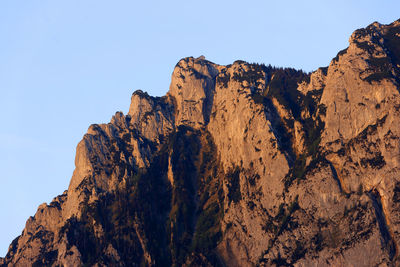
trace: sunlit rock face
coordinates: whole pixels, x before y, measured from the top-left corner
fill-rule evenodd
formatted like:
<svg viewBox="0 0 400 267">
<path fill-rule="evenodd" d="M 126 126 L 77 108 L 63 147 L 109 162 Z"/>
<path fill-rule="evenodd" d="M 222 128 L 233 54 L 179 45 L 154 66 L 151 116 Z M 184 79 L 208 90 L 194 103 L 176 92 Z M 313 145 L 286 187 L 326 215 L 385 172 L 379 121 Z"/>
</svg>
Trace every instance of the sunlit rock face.
<svg viewBox="0 0 400 267">
<path fill-rule="evenodd" d="M 175 120 L 177 125 L 186 125 L 194 128 L 198 128 L 205 125 L 209 122 L 211 110 L 213 106 L 213 98 L 215 90 L 215 79 L 218 73 L 219 66 L 202 58 L 195 59 L 193 58 L 184 58 L 177 63 L 172 75 L 170 89 L 167 95 L 174 98 L 176 110 L 175 115 L 176 115 Z"/>
<path fill-rule="evenodd" d="M 338 53 L 328 66 L 311 73 L 237 61 L 228 66 L 217 65 L 202 57 L 181 59 L 173 70 L 169 92 L 163 97 L 153 97 L 140 90 L 133 92 L 128 113 L 117 112 L 108 124 L 91 125 L 76 150 L 75 169 L 68 189 L 49 204 L 40 205 L 35 215 L 29 218 L 22 234 L 13 241 L 5 258 L 0 258 L 0 265 L 7 266 L 398 266 L 400 231 L 400 99 L 399 95 L 400 69 L 400 21 L 387 25 L 374 23 L 364 29 L 356 30 L 350 38 L 348 48 Z"/>
</svg>

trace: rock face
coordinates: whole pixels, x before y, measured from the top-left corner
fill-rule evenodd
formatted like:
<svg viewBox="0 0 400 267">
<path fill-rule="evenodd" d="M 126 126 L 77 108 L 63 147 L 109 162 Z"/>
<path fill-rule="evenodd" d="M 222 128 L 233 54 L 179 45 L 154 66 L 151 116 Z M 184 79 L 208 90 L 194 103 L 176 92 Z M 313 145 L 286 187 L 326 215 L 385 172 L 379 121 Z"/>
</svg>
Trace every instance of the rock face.
<svg viewBox="0 0 400 267">
<path fill-rule="evenodd" d="M 400 20 L 388 25 L 374 24 L 354 32 L 350 39 L 348 48 L 340 52 L 327 67 L 308 74 L 295 70 L 236 61 L 232 65 L 220 66 L 202 58 L 184 58 L 174 68 L 169 92 L 162 98 L 152 97 L 141 91 L 133 92 L 129 114 L 116 113 L 109 124 L 92 125 L 77 147 L 74 173 L 68 189 L 49 204 L 42 204 L 35 215 L 29 218 L 22 234 L 13 241 L 5 258 L 0 258 L 0 265 L 9 266 L 393 266 L 399 266 L 400 222 Z"/>
</svg>

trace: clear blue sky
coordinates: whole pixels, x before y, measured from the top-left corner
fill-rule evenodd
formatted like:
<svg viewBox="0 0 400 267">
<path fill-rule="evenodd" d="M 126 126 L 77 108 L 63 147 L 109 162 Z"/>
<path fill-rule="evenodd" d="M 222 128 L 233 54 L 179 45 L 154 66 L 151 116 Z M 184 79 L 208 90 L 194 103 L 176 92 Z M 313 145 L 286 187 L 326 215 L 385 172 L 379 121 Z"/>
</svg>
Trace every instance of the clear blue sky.
<svg viewBox="0 0 400 267">
<path fill-rule="evenodd" d="M 288 66 L 310 71 L 322 66 L 327 66 L 336 53 L 347 46 L 347 41 L 353 30 L 366 26 L 374 21 L 389 23 L 399 18 L 400 1 L 265 1 L 101 1 L 97 0 L 39 1 L 5 0 L 0 2 L 0 117 L 2 125 L 0 129 L 0 211 L 0 256 L 4 256 L 10 243 L 23 229 L 27 218 L 34 214 L 41 203 L 48 202 L 67 188 L 73 171 L 76 146 L 91 123 L 107 123 L 116 111 L 128 112 L 131 93 L 136 89 L 142 89 L 153 95 L 162 95 L 167 92 L 173 68 L 181 57 L 205 55 L 207 59 L 220 64 L 228 64 L 238 59 L 281 66 Z"/>
</svg>

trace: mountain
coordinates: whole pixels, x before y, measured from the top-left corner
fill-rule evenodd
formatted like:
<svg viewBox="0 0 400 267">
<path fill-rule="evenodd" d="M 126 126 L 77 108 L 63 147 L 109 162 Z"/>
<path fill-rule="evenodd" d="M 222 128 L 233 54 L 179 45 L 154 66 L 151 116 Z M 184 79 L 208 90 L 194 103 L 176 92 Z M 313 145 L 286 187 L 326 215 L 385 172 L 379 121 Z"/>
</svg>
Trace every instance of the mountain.
<svg viewBox="0 0 400 267">
<path fill-rule="evenodd" d="M 363 29 L 356 30 L 349 39 L 349 47 L 339 52 L 327 68 L 321 68 L 310 74 L 290 68 L 279 68 L 240 61 L 224 66 L 207 61 L 204 57 L 180 59 L 173 72 L 169 91 L 164 97 L 153 97 L 142 91 L 134 91 L 127 116 L 118 111 L 108 124 L 91 125 L 76 149 L 75 170 L 67 190 L 50 203 L 40 205 L 35 215 L 27 220 L 25 229 L 11 244 L 5 258 L 0 259 L 0 265 L 7 266 L 399 266 L 400 219 L 400 19 L 389 25 L 382 25 L 376 22 Z"/>
</svg>

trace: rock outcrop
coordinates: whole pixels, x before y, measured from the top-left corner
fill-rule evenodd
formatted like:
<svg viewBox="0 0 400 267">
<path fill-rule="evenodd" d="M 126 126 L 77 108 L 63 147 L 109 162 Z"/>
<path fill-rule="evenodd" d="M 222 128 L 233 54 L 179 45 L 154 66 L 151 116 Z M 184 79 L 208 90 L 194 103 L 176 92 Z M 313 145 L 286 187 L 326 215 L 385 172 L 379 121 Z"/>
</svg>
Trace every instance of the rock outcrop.
<svg viewBox="0 0 400 267">
<path fill-rule="evenodd" d="M 321 68 L 310 74 L 295 70 L 236 61 L 232 65 L 222 66 L 208 61 L 203 57 L 182 59 L 174 68 L 169 92 L 163 97 L 152 97 L 141 91 L 133 92 L 129 113 L 116 112 L 109 124 L 91 125 L 77 148 L 74 172 L 68 189 L 49 204 L 40 205 L 35 215 L 29 218 L 22 234 L 13 241 L 5 258 L 0 259 L 0 265 L 9 266 L 393 266 L 399 266 L 400 221 L 400 20 L 388 25 L 376 23 L 354 32 L 349 41 L 349 47 L 338 53 L 327 68 Z"/>
</svg>

